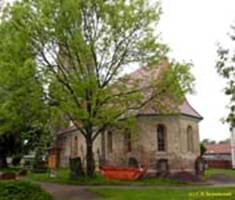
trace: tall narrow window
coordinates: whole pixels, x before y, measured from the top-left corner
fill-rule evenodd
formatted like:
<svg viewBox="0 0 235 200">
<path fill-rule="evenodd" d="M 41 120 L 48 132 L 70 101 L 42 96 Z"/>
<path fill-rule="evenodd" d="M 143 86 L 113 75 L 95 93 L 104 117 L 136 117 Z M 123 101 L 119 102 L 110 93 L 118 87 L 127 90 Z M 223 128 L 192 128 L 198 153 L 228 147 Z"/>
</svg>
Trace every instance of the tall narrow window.
<svg viewBox="0 0 235 200">
<path fill-rule="evenodd" d="M 130 140 L 132 140 L 131 136 L 131 132 L 128 130 L 127 130 L 124 135 L 124 147 L 126 151 L 127 152 L 131 152 L 132 150 L 132 141 Z"/>
<path fill-rule="evenodd" d="M 105 161 L 106 147 L 105 136 L 105 132 L 102 132 L 101 135 L 101 147 L 102 159 L 104 159 Z"/>
<path fill-rule="evenodd" d="M 194 147 L 193 142 L 193 130 L 191 126 L 188 126 L 187 129 L 187 148 L 188 152 L 193 152 Z"/>
<path fill-rule="evenodd" d="M 157 139 L 158 151 L 166 151 L 166 129 L 164 125 L 158 125 L 157 130 Z"/>
<path fill-rule="evenodd" d="M 78 154 L 78 138 L 76 135 L 74 138 L 74 156 L 77 156 Z"/>
<path fill-rule="evenodd" d="M 108 146 L 108 151 L 111 152 L 113 151 L 113 133 L 110 131 L 109 130 L 107 134 Z"/>
</svg>

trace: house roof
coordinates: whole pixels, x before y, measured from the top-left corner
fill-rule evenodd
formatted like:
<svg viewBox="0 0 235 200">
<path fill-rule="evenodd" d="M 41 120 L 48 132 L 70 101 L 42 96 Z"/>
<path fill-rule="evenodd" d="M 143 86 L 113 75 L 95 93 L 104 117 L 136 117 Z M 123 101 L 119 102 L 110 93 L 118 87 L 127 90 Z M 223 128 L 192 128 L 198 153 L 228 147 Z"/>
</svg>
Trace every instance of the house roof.
<svg viewBox="0 0 235 200">
<path fill-rule="evenodd" d="M 231 154 L 231 144 L 229 143 L 225 144 L 207 144 L 206 146 L 206 150 L 207 148 L 206 154 Z"/>
<path fill-rule="evenodd" d="M 204 119 L 203 118 L 190 104 L 186 98 L 183 103 L 179 106 L 179 109 L 181 114 L 186 115 L 200 119 Z"/>
<path fill-rule="evenodd" d="M 176 107 L 175 111 L 172 112 L 167 115 L 179 114 L 194 118 L 199 119 L 197 120 L 202 120 L 203 118 L 190 104 L 186 98 L 185 99 L 182 104 L 178 106 L 178 110 Z M 164 115 L 164 113 L 157 111 L 157 109 L 153 106 L 147 106 L 141 110 L 137 115 L 139 116 L 144 115 Z"/>
</svg>

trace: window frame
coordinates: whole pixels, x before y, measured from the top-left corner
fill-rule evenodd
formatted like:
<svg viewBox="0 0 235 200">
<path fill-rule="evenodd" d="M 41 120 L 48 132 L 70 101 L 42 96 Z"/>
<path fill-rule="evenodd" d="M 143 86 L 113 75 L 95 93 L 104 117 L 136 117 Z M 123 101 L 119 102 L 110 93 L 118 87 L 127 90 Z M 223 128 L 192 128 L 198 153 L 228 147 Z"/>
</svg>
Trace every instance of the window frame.
<svg viewBox="0 0 235 200">
<path fill-rule="evenodd" d="M 108 131 L 107 134 L 107 149 L 109 153 L 112 153 L 113 151 L 113 132 L 112 131 Z"/>
<path fill-rule="evenodd" d="M 187 144 L 187 152 L 189 152 L 193 153 L 194 151 L 194 140 L 193 133 L 193 129 L 191 125 L 188 125 L 186 130 Z"/>
<path fill-rule="evenodd" d="M 165 125 L 163 124 L 158 124 L 157 127 L 157 150 L 160 152 L 167 152 L 167 129 Z M 163 134 L 161 135 L 158 134 Z"/>
<path fill-rule="evenodd" d="M 125 152 L 130 153 L 128 152 L 132 152 L 132 136 L 130 131 L 128 130 L 126 130 L 124 134 L 124 144 Z"/>
</svg>

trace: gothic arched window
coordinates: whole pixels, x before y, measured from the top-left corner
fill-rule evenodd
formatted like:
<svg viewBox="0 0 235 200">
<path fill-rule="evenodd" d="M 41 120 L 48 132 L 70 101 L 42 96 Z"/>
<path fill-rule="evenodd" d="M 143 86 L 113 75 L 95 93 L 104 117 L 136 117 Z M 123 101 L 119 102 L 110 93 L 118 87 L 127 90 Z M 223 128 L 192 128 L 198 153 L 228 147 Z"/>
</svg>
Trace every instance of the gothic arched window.
<svg viewBox="0 0 235 200">
<path fill-rule="evenodd" d="M 113 149 L 113 133 L 110 131 L 108 131 L 107 135 L 107 139 L 108 143 L 107 141 L 108 145 L 108 151 L 112 153 Z"/>
<path fill-rule="evenodd" d="M 186 132 L 187 136 L 187 148 L 188 152 L 193 152 L 194 147 L 193 144 L 193 130 L 191 126 L 188 126 L 187 129 L 187 134 Z"/>
<path fill-rule="evenodd" d="M 166 151 L 166 127 L 163 125 L 161 124 L 157 126 L 157 139 L 158 151 Z"/>
<path fill-rule="evenodd" d="M 74 153 L 73 151 L 75 157 L 76 155 L 77 157 L 78 151 L 78 138 L 76 135 L 74 138 Z"/>
<path fill-rule="evenodd" d="M 132 141 L 130 140 L 132 140 L 131 136 L 131 132 L 128 130 L 127 129 L 124 135 L 124 144 L 125 152 L 131 152 L 132 150 Z"/>
</svg>

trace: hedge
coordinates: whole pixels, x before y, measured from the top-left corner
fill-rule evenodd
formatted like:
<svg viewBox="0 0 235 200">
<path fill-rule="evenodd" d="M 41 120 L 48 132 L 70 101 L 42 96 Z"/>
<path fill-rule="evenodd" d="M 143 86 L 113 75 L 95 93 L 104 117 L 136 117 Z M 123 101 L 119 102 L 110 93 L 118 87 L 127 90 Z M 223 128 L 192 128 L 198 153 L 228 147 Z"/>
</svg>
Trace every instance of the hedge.
<svg viewBox="0 0 235 200">
<path fill-rule="evenodd" d="M 41 189 L 41 187 L 35 184 L 29 183 L 31 182 L 15 181 L 0 181 L 0 200 L 53 200 L 52 196 L 46 192 Z"/>
</svg>

